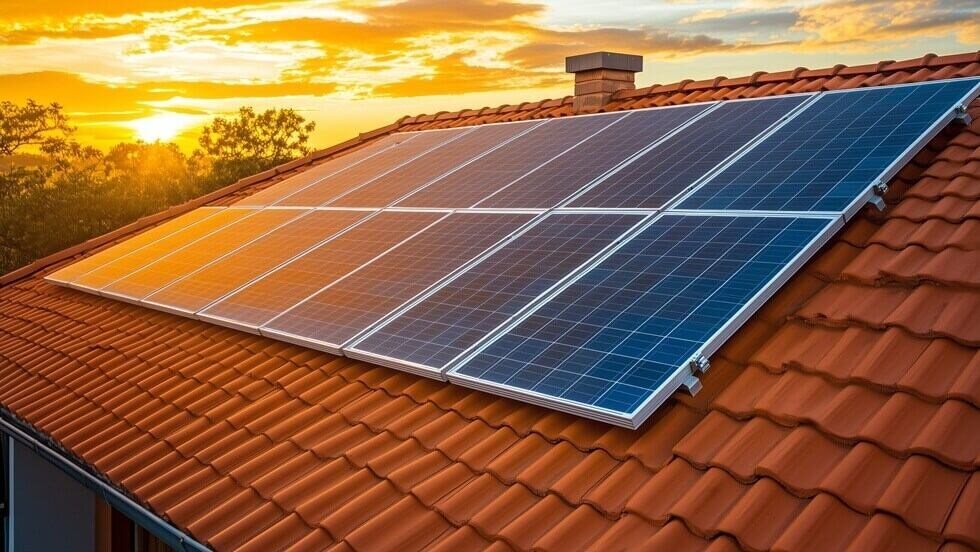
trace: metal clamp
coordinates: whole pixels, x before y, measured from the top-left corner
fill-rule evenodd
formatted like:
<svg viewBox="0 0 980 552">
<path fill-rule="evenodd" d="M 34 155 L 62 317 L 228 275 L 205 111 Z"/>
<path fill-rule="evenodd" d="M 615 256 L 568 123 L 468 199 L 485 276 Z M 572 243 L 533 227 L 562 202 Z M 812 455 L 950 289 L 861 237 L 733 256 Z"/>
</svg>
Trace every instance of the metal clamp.
<svg viewBox="0 0 980 552">
<path fill-rule="evenodd" d="M 961 104 L 954 109 L 955 116 L 955 120 L 960 123 L 966 125 L 971 124 L 972 120 L 971 116 L 969 115 L 967 106 L 965 104 Z"/>
<path fill-rule="evenodd" d="M 706 373 L 710 367 L 710 360 L 702 354 L 698 354 L 689 361 L 689 365 L 692 375 L 696 375 L 698 373 Z"/>
<path fill-rule="evenodd" d="M 868 201 L 877 207 L 879 211 L 883 211 L 886 207 L 884 196 L 887 192 L 889 188 L 886 182 L 878 180 L 872 186 L 873 195 Z"/>
</svg>

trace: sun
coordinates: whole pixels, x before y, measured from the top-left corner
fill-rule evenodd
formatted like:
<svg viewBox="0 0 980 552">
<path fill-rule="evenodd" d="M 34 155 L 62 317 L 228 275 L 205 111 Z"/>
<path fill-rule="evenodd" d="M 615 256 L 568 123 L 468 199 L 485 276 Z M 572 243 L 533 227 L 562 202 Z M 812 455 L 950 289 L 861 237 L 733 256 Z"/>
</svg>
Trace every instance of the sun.
<svg viewBox="0 0 980 552">
<path fill-rule="evenodd" d="M 137 138 L 145 142 L 168 141 L 174 138 L 182 131 L 196 122 L 198 118 L 191 115 L 169 112 L 165 112 L 132 121 L 127 124 L 135 131 Z"/>
</svg>

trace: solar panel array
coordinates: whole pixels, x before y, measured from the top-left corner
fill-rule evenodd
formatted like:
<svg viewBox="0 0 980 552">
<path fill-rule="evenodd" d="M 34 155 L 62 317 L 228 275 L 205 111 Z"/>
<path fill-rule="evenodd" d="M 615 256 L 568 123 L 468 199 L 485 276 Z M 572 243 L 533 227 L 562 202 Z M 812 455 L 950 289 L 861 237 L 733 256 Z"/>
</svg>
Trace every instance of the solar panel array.
<svg viewBox="0 0 980 552">
<path fill-rule="evenodd" d="M 708 357 L 786 280 L 942 128 L 960 114 L 980 90 L 978 78 L 699 104 L 560 118 L 393 134 L 278 182 L 226 208 L 199 208 L 49 274 L 52 282 L 441 379 L 627 427 L 637 427 L 680 386 L 695 391 Z"/>
</svg>

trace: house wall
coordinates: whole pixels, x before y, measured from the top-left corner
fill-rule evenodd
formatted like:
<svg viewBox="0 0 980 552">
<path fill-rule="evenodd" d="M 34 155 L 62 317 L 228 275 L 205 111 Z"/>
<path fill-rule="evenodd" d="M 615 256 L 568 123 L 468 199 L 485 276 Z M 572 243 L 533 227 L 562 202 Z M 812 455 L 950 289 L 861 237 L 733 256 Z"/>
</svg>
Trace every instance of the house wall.
<svg viewBox="0 0 980 552">
<path fill-rule="evenodd" d="M 9 482 L 10 510 L 6 540 L 7 552 L 21 552 L 59 550 L 70 550 L 82 552 L 94 551 L 95 539 L 95 497 L 92 492 L 25 446 L 9 437 L 3 436 L 8 442 L 8 460 L 7 473 Z"/>
</svg>

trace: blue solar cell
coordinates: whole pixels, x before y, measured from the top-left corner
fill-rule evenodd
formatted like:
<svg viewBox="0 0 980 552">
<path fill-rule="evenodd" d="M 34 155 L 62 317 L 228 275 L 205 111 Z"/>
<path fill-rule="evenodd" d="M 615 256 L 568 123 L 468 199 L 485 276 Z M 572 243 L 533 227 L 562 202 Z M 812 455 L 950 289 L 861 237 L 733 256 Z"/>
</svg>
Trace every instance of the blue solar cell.
<svg viewBox="0 0 980 552">
<path fill-rule="evenodd" d="M 605 411 L 626 419 L 636 416 L 640 407 L 678 373 L 694 355 L 800 253 L 831 225 L 834 219 L 760 216 L 703 216 L 665 215 L 627 242 L 622 247 L 451 372 L 449 379 L 502 389 L 516 395 L 542 397 L 551 406 L 571 405 L 589 411 Z"/>
<path fill-rule="evenodd" d="M 472 260 L 531 220 L 534 214 L 468 213 L 452 214 L 291 309 L 262 327 L 261 331 L 291 336 L 332 351 L 347 342 L 409 300 Z"/>
<path fill-rule="evenodd" d="M 600 208 L 659 208 L 687 189 L 717 166 L 811 97 L 807 94 L 755 100 L 724 102 L 715 109 L 624 167 L 571 202 L 570 206 Z"/>
<path fill-rule="evenodd" d="M 682 209 L 829 211 L 842 212 L 873 185 L 878 178 L 946 114 L 959 104 L 980 81 L 975 78 L 903 86 L 871 88 L 824 94 L 802 112 L 680 203 Z"/>
<path fill-rule="evenodd" d="M 448 284 L 372 333 L 351 348 L 356 351 L 408 363 L 440 373 L 448 363 L 565 277 L 569 275 L 643 219 L 640 215 L 606 214 L 555 214 L 548 217 Z"/>
<path fill-rule="evenodd" d="M 468 208 L 473 206 L 488 196 L 606 127 L 624 118 L 624 113 L 606 114 L 552 119 L 495 150 L 422 188 L 396 203 L 400 207 Z"/>
<path fill-rule="evenodd" d="M 651 109 L 629 112 L 623 120 L 605 129 L 554 160 L 525 175 L 510 185 L 475 206 L 483 208 L 551 208 L 559 204 L 603 174 L 655 142 L 713 105 L 709 102 L 676 107 Z"/>
</svg>

